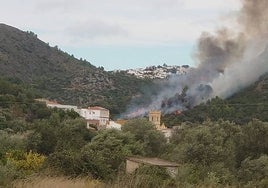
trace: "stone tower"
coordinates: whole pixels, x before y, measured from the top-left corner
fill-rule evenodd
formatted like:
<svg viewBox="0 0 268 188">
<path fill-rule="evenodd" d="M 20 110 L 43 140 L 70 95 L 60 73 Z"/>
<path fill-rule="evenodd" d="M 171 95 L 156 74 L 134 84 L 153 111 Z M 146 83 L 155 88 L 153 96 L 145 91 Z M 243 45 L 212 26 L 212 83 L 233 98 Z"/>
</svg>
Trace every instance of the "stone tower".
<svg viewBox="0 0 268 188">
<path fill-rule="evenodd" d="M 149 121 L 153 123 L 155 125 L 156 129 L 162 129 L 166 128 L 165 125 L 161 125 L 161 111 L 150 111 L 149 114 Z"/>
</svg>

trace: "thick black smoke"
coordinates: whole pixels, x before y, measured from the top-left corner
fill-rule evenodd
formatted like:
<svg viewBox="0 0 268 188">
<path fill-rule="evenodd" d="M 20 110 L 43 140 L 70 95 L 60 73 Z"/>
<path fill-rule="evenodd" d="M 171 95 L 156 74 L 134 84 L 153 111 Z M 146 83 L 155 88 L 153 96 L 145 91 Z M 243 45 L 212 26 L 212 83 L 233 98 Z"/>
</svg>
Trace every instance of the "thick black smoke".
<svg viewBox="0 0 268 188">
<path fill-rule="evenodd" d="M 203 32 L 198 42 L 195 56 L 199 62 L 198 66 L 190 71 L 185 75 L 179 76 L 175 76 L 167 80 L 156 83 L 156 89 L 147 88 L 146 94 L 139 99 L 148 99 L 143 102 L 137 99 L 131 103 L 128 110 L 124 115 L 126 117 L 133 117 L 145 115 L 151 110 L 160 110 L 164 113 L 169 113 L 178 110 L 184 110 L 192 107 L 213 97 L 218 96 L 222 98 L 228 97 L 243 88 L 256 81 L 260 76 L 268 71 L 268 48 L 267 44 L 268 38 L 268 0 L 242 0 L 242 8 L 238 15 L 237 22 L 238 27 L 233 27 L 232 30 L 225 28 L 220 29 L 213 34 Z M 138 106 L 136 102 L 140 102 Z"/>
</svg>

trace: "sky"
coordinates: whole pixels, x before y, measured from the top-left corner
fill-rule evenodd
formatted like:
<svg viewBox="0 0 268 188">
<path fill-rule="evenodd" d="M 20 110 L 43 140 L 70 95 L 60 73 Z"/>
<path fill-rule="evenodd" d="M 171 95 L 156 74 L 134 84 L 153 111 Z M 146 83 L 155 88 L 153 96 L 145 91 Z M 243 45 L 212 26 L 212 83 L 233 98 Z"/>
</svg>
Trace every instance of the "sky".
<svg viewBox="0 0 268 188">
<path fill-rule="evenodd" d="M 231 26 L 235 22 L 234 18 L 241 6 L 240 0 L 126 0 L 10 0 L 6 1 L 2 0 L 0 8 L 0 22 L 20 29 L 24 31 L 32 31 L 37 34 L 39 39 L 53 46 L 57 45 L 60 49 L 73 55 L 77 58 L 85 59 L 97 67 L 103 67 L 107 70 L 120 70 L 166 64 L 171 65 L 184 65 L 197 66 L 198 62 L 194 56 L 196 47 L 196 43 L 202 32 L 212 32 L 223 26 Z"/>
</svg>

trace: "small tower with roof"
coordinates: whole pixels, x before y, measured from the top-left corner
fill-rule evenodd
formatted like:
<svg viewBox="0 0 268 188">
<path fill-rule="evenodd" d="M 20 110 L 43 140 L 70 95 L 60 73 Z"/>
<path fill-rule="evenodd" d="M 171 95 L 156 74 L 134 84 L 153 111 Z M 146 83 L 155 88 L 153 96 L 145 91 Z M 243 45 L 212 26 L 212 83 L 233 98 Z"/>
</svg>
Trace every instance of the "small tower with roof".
<svg viewBox="0 0 268 188">
<path fill-rule="evenodd" d="M 161 125 L 161 111 L 150 111 L 149 114 L 149 121 L 151 122 L 155 125 L 156 129 L 161 130 L 161 129 L 165 129 L 166 128 L 164 124 Z"/>
</svg>

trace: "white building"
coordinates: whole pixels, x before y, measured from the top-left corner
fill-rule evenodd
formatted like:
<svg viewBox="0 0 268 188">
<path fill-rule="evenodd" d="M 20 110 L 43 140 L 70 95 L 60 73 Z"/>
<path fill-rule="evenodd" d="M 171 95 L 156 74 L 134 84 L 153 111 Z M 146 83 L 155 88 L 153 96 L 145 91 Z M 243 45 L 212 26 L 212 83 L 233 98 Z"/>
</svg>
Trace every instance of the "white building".
<svg viewBox="0 0 268 188">
<path fill-rule="evenodd" d="M 105 127 L 108 129 L 114 129 L 121 130 L 122 125 L 118 123 L 117 123 L 114 121 L 110 121 L 108 125 Z"/>
<path fill-rule="evenodd" d="M 60 104 L 55 101 L 51 101 L 46 99 L 35 99 L 36 101 L 43 102 L 45 103 L 47 107 L 52 108 L 56 108 L 64 110 L 73 110 L 78 113 L 79 111 L 78 107 L 73 105 L 66 105 Z"/>
<path fill-rule="evenodd" d="M 109 110 L 106 109 L 98 106 L 90 107 L 81 109 L 76 106 L 70 105 L 63 105 L 56 102 L 45 99 L 36 99 L 36 101 L 43 102 L 45 103 L 47 107 L 52 108 L 56 108 L 66 110 L 73 110 L 86 120 L 87 124 L 87 128 L 90 128 L 90 125 L 95 125 L 97 129 L 99 129 L 106 128 L 109 124 Z M 109 126 L 115 128 L 120 129 L 115 123 L 113 123 Z"/>
<path fill-rule="evenodd" d="M 87 127 L 89 127 L 90 124 L 95 125 L 96 125 L 98 129 L 101 128 L 106 128 L 106 127 L 109 123 L 109 110 L 106 109 L 98 106 L 94 106 L 96 107 L 89 107 L 85 109 L 80 109 L 79 112 L 80 116 L 86 119 L 87 123 Z"/>
</svg>

